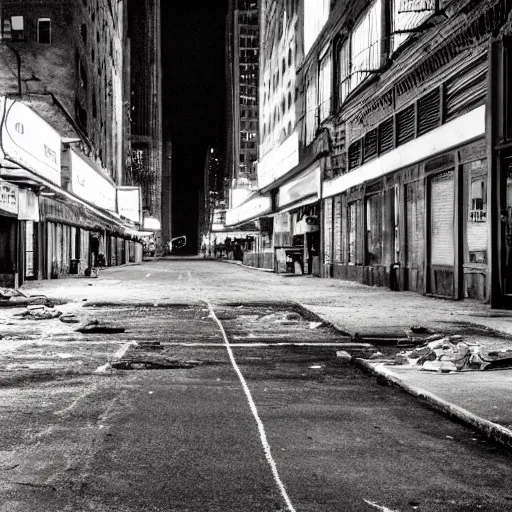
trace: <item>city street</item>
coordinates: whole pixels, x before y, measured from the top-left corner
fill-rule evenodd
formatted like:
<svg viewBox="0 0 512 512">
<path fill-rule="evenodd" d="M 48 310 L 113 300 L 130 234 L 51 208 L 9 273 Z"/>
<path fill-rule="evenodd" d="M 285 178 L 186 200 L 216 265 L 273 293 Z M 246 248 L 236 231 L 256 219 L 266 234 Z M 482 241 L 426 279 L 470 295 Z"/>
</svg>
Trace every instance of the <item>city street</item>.
<svg viewBox="0 0 512 512">
<path fill-rule="evenodd" d="M 512 507 L 512 456 L 476 432 L 437 413 L 399 389 L 387 385 L 336 356 L 356 330 L 404 328 L 422 322 L 430 327 L 477 334 L 466 323 L 469 314 L 485 312 L 481 303 L 432 300 L 426 311 L 423 297 L 412 293 L 396 293 L 348 282 L 300 276 L 281 276 L 219 261 L 195 258 L 162 258 L 135 265 L 102 270 L 98 278 L 79 277 L 27 283 L 22 290 L 26 295 L 40 294 L 64 302 L 55 306 L 62 318 L 35 320 L 20 316 L 25 308 L 0 308 L 0 512 L 130 512 L 383 511 L 509 511 Z"/>
</svg>

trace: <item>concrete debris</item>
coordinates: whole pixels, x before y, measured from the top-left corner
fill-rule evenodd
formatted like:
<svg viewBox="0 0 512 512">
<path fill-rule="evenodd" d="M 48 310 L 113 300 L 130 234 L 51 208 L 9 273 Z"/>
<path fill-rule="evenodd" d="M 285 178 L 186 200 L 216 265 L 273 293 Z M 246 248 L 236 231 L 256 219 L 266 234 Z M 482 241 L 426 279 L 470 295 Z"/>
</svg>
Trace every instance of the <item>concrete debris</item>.
<svg viewBox="0 0 512 512">
<path fill-rule="evenodd" d="M 0 287 L 0 299 L 7 299 L 7 300 L 13 297 L 27 297 L 20 291 L 15 289 L 7 288 Z"/>
<path fill-rule="evenodd" d="M 397 356 L 401 363 L 421 366 L 423 370 L 445 373 L 467 370 L 483 370 L 512 367 L 512 347 L 505 348 L 498 350 L 484 350 L 479 344 L 470 344 L 463 341 L 463 337 L 459 335 L 445 336 L 439 339 L 434 339 L 413 350 L 401 352 Z"/>
<path fill-rule="evenodd" d="M 93 320 L 88 322 L 84 325 L 74 330 L 77 332 L 86 333 L 104 333 L 102 334 L 111 333 L 121 333 L 125 332 L 125 328 L 119 327 L 114 326 L 103 323 L 97 320 Z"/>
<path fill-rule="evenodd" d="M 63 313 L 53 308 L 49 308 L 45 306 L 38 305 L 38 306 L 27 307 L 25 311 L 16 314 L 13 316 L 20 317 L 23 319 L 42 320 L 57 318 L 61 316 Z"/>
<path fill-rule="evenodd" d="M 76 316 L 76 315 L 68 313 L 68 314 L 63 315 L 59 318 L 61 322 L 66 323 L 79 323 L 80 321 Z"/>
</svg>

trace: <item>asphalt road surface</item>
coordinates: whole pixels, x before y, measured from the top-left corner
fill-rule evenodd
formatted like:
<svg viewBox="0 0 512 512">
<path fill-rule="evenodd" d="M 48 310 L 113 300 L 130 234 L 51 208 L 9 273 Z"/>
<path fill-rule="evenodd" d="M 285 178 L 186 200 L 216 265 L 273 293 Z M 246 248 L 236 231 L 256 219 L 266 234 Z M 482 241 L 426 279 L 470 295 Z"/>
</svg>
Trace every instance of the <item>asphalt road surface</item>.
<svg viewBox="0 0 512 512">
<path fill-rule="evenodd" d="M 210 512 L 437 511 L 512 511 L 512 457 L 470 430 L 446 419 L 397 389 L 382 384 L 334 356 L 346 338 L 282 295 L 281 300 L 262 286 L 260 273 L 242 273 L 250 293 L 229 292 L 229 272 L 223 264 L 223 279 L 218 279 L 217 266 L 197 261 L 163 261 L 147 266 L 116 271 L 114 279 L 125 287 L 126 302 L 117 285 L 110 294 L 106 285 L 96 302 L 73 310 L 81 322 L 93 319 L 126 329 L 123 333 L 76 333 L 76 324 L 65 324 L 54 319 L 36 322 L 15 320 L 0 327 L 0 462 L 0 512 L 73 512 L 98 511 Z M 169 302 L 151 303 L 144 292 L 152 286 L 167 293 Z"/>
</svg>

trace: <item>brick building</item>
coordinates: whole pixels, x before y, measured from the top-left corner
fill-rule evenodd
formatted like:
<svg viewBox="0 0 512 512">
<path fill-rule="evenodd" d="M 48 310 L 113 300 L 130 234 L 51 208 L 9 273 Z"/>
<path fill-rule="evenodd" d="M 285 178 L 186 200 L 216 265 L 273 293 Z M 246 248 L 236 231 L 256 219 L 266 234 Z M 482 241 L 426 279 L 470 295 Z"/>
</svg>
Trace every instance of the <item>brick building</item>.
<svg viewBox="0 0 512 512">
<path fill-rule="evenodd" d="M 2 222 L 0 262 L 0 282 L 16 287 L 26 279 L 54 278 L 62 274 L 86 272 L 98 264 L 115 265 L 139 259 L 141 247 L 136 235 L 140 221 L 140 190 L 131 186 L 130 163 L 130 74 L 127 2 L 105 0 L 94 2 L 4 0 L 1 5 L 0 84 L 0 102 L 2 110 L 1 137 L 0 186 L 7 192 L 1 196 L 0 215 L 10 221 Z"/>
<path fill-rule="evenodd" d="M 262 138 L 258 166 L 259 200 L 242 204 L 229 216 L 228 222 L 239 222 L 245 218 L 273 218 L 274 268 L 305 272 L 455 299 L 473 298 L 500 306 L 512 304 L 511 226 L 509 132 L 510 118 L 508 106 L 511 4 L 506 0 L 375 0 L 368 2 L 301 0 L 295 34 L 297 44 L 296 79 L 296 121 L 292 128 L 298 144 L 274 141 L 268 157 Z M 273 93 L 277 73 L 266 75 L 262 66 L 259 86 Z M 267 1 L 262 6 L 272 23 L 278 23 L 277 5 L 290 3 Z M 263 29 L 262 45 L 276 46 L 273 39 L 275 31 Z M 275 123 L 272 111 L 271 131 Z"/>
</svg>

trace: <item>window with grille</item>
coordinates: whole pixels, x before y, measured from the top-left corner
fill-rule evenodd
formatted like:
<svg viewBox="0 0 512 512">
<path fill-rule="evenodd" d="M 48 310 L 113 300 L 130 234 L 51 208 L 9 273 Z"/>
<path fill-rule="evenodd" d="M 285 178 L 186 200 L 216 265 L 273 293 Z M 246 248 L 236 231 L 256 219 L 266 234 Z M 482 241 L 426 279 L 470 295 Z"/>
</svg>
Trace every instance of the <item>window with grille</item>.
<svg viewBox="0 0 512 512">
<path fill-rule="evenodd" d="M 306 95 L 306 103 L 305 101 L 306 109 L 305 117 L 306 121 L 306 144 L 311 143 L 314 139 L 317 126 L 317 117 L 316 113 L 317 109 L 317 85 L 316 76 L 314 77 L 310 76 L 307 84 Z"/>
<path fill-rule="evenodd" d="M 359 140 L 354 142 L 349 146 L 348 151 L 348 159 L 349 171 L 359 166 L 361 162 L 361 140 Z"/>
<path fill-rule="evenodd" d="M 319 117 L 320 123 L 330 115 L 331 107 L 331 56 L 329 52 L 327 52 L 320 61 L 319 68 L 318 103 L 319 101 Z"/>
<path fill-rule="evenodd" d="M 25 41 L 24 22 L 24 16 L 11 16 L 11 39 L 14 43 L 14 41 Z"/>
<path fill-rule="evenodd" d="M 397 145 L 403 144 L 415 138 L 415 109 L 413 104 L 403 110 L 396 115 L 397 135 Z"/>
<path fill-rule="evenodd" d="M 378 70 L 380 66 L 381 56 L 382 26 L 382 0 L 376 0 L 359 21 L 355 27 L 351 37 L 352 78 L 351 83 L 352 88 L 356 87 L 367 77 L 374 71 Z"/>
<path fill-rule="evenodd" d="M 381 154 L 391 150 L 394 146 L 394 125 L 393 118 L 391 117 L 380 124 L 378 128 L 378 150 L 379 154 Z"/>
<path fill-rule="evenodd" d="M 441 122 L 440 95 L 440 89 L 438 88 L 424 96 L 418 100 L 418 136 L 423 134 L 439 126 Z"/>
<path fill-rule="evenodd" d="M 304 0 L 304 54 L 307 55 L 327 21 L 329 16 L 330 4 L 330 0 Z"/>
<path fill-rule="evenodd" d="M 350 50 L 350 40 L 348 40 L 339 46 L 337 57 L 337 82 L 338 106 L 342 105 L 351 90 L 351 73 Z"/>
<path fill-rule="evenodd" d="M 394 52 L 400 45 L 404 43 L 411 34 L 429 17 L 435 13 L 435 6 L 436 0 L 391 0 L 391 51 Z"/>
<path fill-rule="evenodd" d="M 377 154 L 377 140 L 378 142 L 377 133 L 377 129 L 373 129 L 364 136 L 363 143 L 363 161 L 367 161 L 378 155 Z"/>
</svg>

